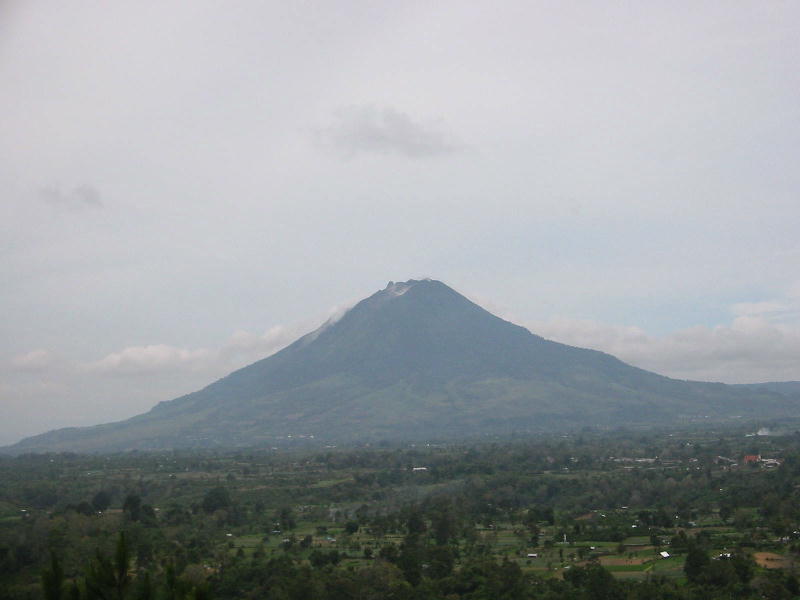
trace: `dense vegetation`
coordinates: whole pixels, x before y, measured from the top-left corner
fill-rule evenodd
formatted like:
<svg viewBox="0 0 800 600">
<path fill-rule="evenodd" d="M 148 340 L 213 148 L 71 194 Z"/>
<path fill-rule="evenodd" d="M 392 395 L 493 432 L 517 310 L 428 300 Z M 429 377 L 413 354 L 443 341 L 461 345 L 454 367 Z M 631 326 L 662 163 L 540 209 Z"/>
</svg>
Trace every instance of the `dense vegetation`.
<svg viewBox="0 0 800 600">
<path fill-rule="evenodd" d="M 677 431 L 658 433 L 583 434 L 487 443 L 348 448 L 317 447 L 206 452 L 179 451 L 106 455 L 48 454 L 0 458 L 0 598 L 149 599 L 215 598 L 322 599 L 514 599 L 537 598 L 635 599 L 800 598 L 795 566 L 800 550 L 800 434 L 754 436 L 731 430 L 724 432 Z"/>
</svg>

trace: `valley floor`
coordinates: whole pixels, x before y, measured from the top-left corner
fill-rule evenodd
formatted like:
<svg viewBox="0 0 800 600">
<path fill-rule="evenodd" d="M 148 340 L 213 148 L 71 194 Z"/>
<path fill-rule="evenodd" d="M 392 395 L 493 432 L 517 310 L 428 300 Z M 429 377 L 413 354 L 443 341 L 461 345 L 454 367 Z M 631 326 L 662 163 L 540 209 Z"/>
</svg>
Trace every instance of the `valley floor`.
<svg viewBox="0 0 800 600">
<path fill-rule="evenodd" d="M 800 552 L 800 435 L 754 436 L 743 427 L 736 430 L 592 433 L 503 441 L 354 448 L 295 447 L 212 452 L 183 451 L 105 455 L 49 454 L 0 459 L 0 598 L 342 598 L 791 598 L 800 595 L 796 574 Z"/>
</svg>

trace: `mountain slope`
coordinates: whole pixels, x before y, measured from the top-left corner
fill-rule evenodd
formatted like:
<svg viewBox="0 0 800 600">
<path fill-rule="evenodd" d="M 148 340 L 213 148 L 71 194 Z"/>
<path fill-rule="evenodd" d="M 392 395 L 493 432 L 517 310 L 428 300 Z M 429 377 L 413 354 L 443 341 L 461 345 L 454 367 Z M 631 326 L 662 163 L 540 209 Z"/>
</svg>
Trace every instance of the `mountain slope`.
<svg viewBox="0 0 800 600">
<path fill-rule="evenodd" d="M 740 387 L 758 391 L 768 391 L 790 397 L 796 397 L 800 396 L 800 381 L 787 381 L 783 382 L 771 382 L 744 384 L 736 384 L 736 387 Z"/>
<path fill-rule="evenodd" d="M 103 451 L 120 449 L 262 444 L 289 435 L 311 435 L 328 440 L 357 440 L 391 438 L 432 438 L 570 428 L 584 425 L 607 426 L 677 422 L 702 418 L 725 419 L 737 415 L 797 415 L 797 402 L 770 391 L 674 380 L 633 367 L 607 354 L 548 341 L 487 312 L 439 281 L 412 281 L 391 284 L 357 304 L 336 323 L 328 323 L 275 354 L 235 372 L 197 392 L 158 405 L 149 412 L 126 421 L 93 427 L 60 430 L 29 438 L 10 448 L 14 452 L 50 450 Z"/>
</svg>

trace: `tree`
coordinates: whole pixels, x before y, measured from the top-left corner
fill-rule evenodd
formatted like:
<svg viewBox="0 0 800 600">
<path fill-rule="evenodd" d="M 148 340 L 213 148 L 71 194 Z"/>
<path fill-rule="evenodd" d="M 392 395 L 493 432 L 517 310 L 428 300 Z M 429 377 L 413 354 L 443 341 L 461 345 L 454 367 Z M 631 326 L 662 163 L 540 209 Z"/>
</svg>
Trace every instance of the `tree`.
<svg viewBox="0 0 800 600">
<path fill-rule="evenodd" d="M 756 567 L 755 563 L 751 557 L 741 552 L 737 552 L 731 557 L 730 561 L 741 583 L 748 584 L 755 574 Z"/>
<path fill-rule="evenodd" d="M 702 577 L 703 581 L 716 587 L 727 587 L 737 583 L 738 579 L 737 574 L 730 559 L 722 558 L 718 560 L 710 561 L 705 568 Z"/>
<path fill-rule="evenodd" d="M 529 534 L 531 543 L 538 546 L 538 540 L 541 529 L 538 524 L 539 516 L 534 510 L 528 510 L 523 518 L 523 523 Z"/>
<path fill-rule="evenodd" d="M 423 549 L 417 534 L 409 534 L 405 539 L 401 547 L 397 562 L 398 567 L 402 570 L 406 579 L 411 585 L 416 586 L 420 583 L 422 575 Z"/>
<path fill-rule="evenodd" d="M 434 538 L 438 545 L 446 545 L 456 535 L 457 529 L 457 524 L 455 519 L 449 506 L 444 506 L 435 511 L 431 518 L 431 526 Z"/>
<path fill-rule="evenodd" d="M 700 581 L 705 570 L 710 563 L 710 559 L 707 553 L 696 544 L 692 543 L 689 547 L 684 567 L 684 572 L 690 582 L 695 583 Z"/>
<path fill-rule="evenodd" d="M 661 546 L 661 536 L 654 532 L 650 532 L 650 542 L 653 546 L 656 553 L 658 553 Z"/>
<path fill-rule="evenodd" d="M 217 510 L 229 507 L 231 503 L 230 495 L 226 487 L 215 487 L 208 491 L 204 496 L 202 503 L 203 510 L 207 513 L 212 513 Z"/>
<path fill-rule="evenodd" d="M 285 506 L 276 511 L 275 518 L 282 530 L 293 530 L 296 526 L 296 521 L 292 508 L 287 506 Z"/>
<path fill-rule="evenodd" d="M 399 556 L 398 547 L 394 544 L 390 543 L 382 546 L 379 552 L 378 556 L 382 559 L 386 561 L 394 563 L 398 560 Z"/>
<path fill-rule="evenodd" d="M 85 501 L 81 501 L 75 508 L 75 511 L 86 516 L 91 516 L 94 512 L 92 505 Z"/>
<path fill-rule="evenodd" d="M 734 523 L 734 527 L 741 531 L 748 528 L 753 526 L 754 522 L 752 512 L 747 509 L 743 508 L 738 508 L 735 512 L 733 517 Z"/>
<path fill-rule="evenodd" d="M 133 595 L 136 600 L 155 600 L 156 596 L 156 587 L 153 583 L 149 572 L 145 572 L 143 576 L 138 578 L 134 593 Z"/>
<path fill-rule="evenodd" d="M 121 532 L 118 539 L 113 559 L 111 561 L 98 550 L 94 559 L 90 564 L 87 571 L 85 580 L 86 584 L 86 594 L 88 600 L 122 600 L 126 597 L 131 581 L 129 573 L 131 555 L 125 534 Z"/>
<path fill-rule="evenodd" d="M 727 522 L 733 514 L 733 510 L 730 505 L 726 504 L 721 504 L 719 510 L 719 517 L 723 522 Z"/>
<path fill-rule="evenodd" d="M 669 516 L 663 508 L 658 510 L 653 518 L 653 524 L 659 527 L 666 528 L 670 528 L 674 526 L 674 522 Z"/>
<path fill-rule="evenodd" d="M 618 586 L 610 572 L 597 563 L 591 563 L 583 567 L 576 567 L 568 571 L 565 571 L 563 575 L 564 579 L 575 587 L 584 590 L 588 593 L 587 597 L 593 600 L 604 600 L 618 597 L 616 591 Z"/>
<path fill-rule="evenodd" d="M 141 497 L 132 493 L 127 495 L 123 504 L 123 510 L 132 521 L 138 521 L 141 517 Z"/>
<path fill-rule="evenodd" d="M 359 529 L 359 523 L 356 521 L 348 521 L 345 525 L 345 529 L 346 533 L 351 535 L 356 533 Z"/>
<path fill-rule="evenodd" d="M 41 579 L 45 600 L 61 600 L 64 595 L 64 574 L 63 569 L 57 556 L 54 552 L 50 552 L 50 564 L 49 568 L 44 570 L 41 575 Z"/>
<path fill-rule="evenodd" d="M 355 584 L 360 593 L 358 597 L 365 598 L 395 600 L 410 599 L 416 597 L 400 571 L 395 565 L 381 561 L 374 561 L 368 568 L 357 570 Z M 355 596 L 340 594 L 342 598 Z"/>
<path fill-rule="evenodd" d="M 429 567 L 429 577 L 436 579 L 440 579 L 451 574 L 455 563 L 455 558 L 452 549 L 448 546 L 441 545 L 428 548 L 427 556 Z"/>
<path fill-rule="evenodd" d="M 155 509 L 151 505 L 147 504 L 143 504 L 141 507 L 140 513 L 142 520 L 151 522 L 151 523 L 155 522 L 157 518 L 156 516 Z"/>
<path fill-rule="evenodd" d="M 94 509 L 101 512 L 105 511 L 110 506 L 111 502 L 111 496 L 106 490 L 102 490 L 97 492 L 92 499 L 91 503 Z"/>
<path fill-rule="evenodd" d="M 407 530 L 410 535 L 416 535 L 422 533 L 426 530 L 426 526 L 419 509 L 413 508 L 410 513 L 407 522 Z"/>
</svg>

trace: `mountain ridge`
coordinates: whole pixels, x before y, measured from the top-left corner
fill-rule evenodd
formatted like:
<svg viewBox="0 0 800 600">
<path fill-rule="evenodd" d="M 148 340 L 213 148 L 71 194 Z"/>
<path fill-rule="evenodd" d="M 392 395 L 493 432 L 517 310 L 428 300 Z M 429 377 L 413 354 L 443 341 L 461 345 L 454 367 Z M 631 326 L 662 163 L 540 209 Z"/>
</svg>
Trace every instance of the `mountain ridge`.
<svg viewBox="0 0 800 600">
<path fill-rule="evenodd" d="M 157 405 L 148 412 L 120 422 L 85 428 L 62 429 L 28 438 L 4 450 L 12 452 L 59 450 L 97 451 L 269 444 L 286 436 L 311 435 L 331 441 L 444 438 L 582 427 L 686 422 L 705 418 L 724 421 L 742 414 L 786 416 L 799 414 L 797 398 L 762 389 L 672 379 L 629 365 L 606 353 L 553 342 L 492 314 L 438 280 L 391 282 L 344 313 L 274 354 L 235 371 L 200 390 Z"/>
</svg>

